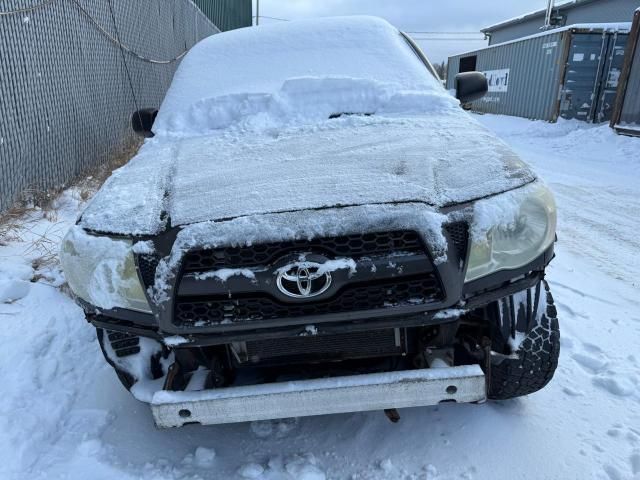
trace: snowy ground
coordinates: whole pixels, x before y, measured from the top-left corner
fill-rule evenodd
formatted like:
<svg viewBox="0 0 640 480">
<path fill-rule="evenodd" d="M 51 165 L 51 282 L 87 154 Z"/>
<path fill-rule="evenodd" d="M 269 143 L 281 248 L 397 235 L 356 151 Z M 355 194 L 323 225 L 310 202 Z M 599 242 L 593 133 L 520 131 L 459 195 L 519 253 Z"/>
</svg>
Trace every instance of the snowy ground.
<svg viewBox="0 0 640 480">
<path fill-rule="evenodd" d="M 92 328 L 85 323 L 81 310 L 55 287 L 62 281 L 57 269 L 44 266 L 34 271 L 29 261 L 45 253 L 49 244 L 41 239 L 36 250 L 16 240 L 0 248 L 0 479 L 177 479 L 258 478 L 267 480 L 379 479 L 640 479 L 640 254 L 640 140 L 616 136 L 610 129 L 565 121 L 555 125 L 506 117 L 484 116 L 479 119 L 506 140 L 546 179 L 556 194 L 560 212 L 559 241 L 549 277 L 559 309 L 562 333 L 562 351 L 559 370 L 549 388 L 528 398 L 484 405 L 447 405 L 401 411 L 402 422 L 393 426 L 381 412 L 213 427 L 192 426 L 170 431 L 156 431 L 148 408 L 126 393 L 102 358 Z M 58 237 L 72 222 L 82 203 L 69 191 L 59 201 L 57 218 L 42 219 L 42 212 L 35 212 L 21 235 L 24 240 Z"/>
</svg>

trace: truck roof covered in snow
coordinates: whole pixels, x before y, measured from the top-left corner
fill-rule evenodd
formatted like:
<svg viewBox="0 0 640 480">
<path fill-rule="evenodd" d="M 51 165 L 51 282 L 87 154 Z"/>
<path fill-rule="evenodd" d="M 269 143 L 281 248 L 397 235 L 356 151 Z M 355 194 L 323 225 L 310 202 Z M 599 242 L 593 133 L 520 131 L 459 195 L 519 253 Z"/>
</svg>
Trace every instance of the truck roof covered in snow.
<svg viewBox="0 0 640 480">
<path fill-rule="evenodd" d="M 441 91 L 438 81 L 428 72 L 397 29 L 385 21 L 374 17 L 335 17 L 290 22 L 236 30 L 212 36 L 195 45 L 182 62 L 163 103 L 154 127 L 156 133 L 193 128 L 210 121 L 215 123 L 223 113 L 218 110 L 224 108 L 224 114 L 233 116 L 237 111 L 228 111 L 228 107 L 219 107 L 223 102 L 242 106 L 243 97 L 248 95 L 253 99 L 261 94 L 263 102 L 270 102 L 270 96 L 281 90 L 285 81 L 300 78 L 324 78 L 331 77 L 372 80 L 399 90 Z M 319 83 L 315 85 L 319 95 L 336 86 Z"/>
</svg>

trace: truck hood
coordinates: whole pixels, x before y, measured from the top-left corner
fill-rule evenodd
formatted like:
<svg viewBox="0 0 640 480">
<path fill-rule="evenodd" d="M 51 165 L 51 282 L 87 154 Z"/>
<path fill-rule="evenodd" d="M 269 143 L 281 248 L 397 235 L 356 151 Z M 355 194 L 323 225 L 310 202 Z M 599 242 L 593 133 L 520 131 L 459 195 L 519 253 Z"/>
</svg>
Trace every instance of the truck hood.
<svg viewBox="0 0 640 480">
<path fill-rule="evenodd" d="M 154 235 L 169 225 L 176 226 L 265 214 L 350 206 L 413 203 L 422 203 L 438 208 L 472 201 L 519 187 L 535 180 L 535 175 L 509 147 L 463 111 L 440 115 L 397 118 L 347 116 L 318 125 L 262 134 L 222 134 L 189 138 L 158 138 L 146 143 L 135 158 L 127 165 L 115 172 L 93 199 L 82 216 L 80 226 L 93 231 L 129 235 Z"/>
</svg>

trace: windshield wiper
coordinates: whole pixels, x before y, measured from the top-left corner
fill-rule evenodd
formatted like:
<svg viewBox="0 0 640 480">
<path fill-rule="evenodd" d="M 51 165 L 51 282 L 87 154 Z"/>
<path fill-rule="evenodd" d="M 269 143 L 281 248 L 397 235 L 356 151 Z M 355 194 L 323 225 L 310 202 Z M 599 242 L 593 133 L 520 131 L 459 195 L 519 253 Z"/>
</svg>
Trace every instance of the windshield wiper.
<svg viewBox="0 0 640 480">
<path fill-rule="evenodd" d="M 335 119 L 339 118 L 343 116 L 356 116 L 354 115 L 363 116 L 372 116 L 375 114 L 372 112 L 358 112 L 360 113 L 352 112 L 344 112 L 340 113 L 335 113 L 330 115 L 328 119 Z"/>
</svg>

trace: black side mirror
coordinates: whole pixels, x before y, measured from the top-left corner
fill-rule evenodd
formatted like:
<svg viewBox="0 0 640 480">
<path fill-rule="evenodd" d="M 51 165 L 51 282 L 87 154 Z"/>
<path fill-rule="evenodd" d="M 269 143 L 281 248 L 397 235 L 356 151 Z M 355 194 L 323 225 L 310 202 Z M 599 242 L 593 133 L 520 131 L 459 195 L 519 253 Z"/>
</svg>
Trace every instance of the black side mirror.
<svg viewBox="0 0 640 480">
<path fill-rule="evenodd" d="M 456 75 L 455 80 L 456 97 L 463 104 L 477 100 L 485 96 L 488 91 L 488 82 L 486 76 L 480 72 L 464 72 Z"/>
<path fill-rule="evenodd" d="M 136 134 L 145 138 L 150 138 L 154 136 L 152 129 L 155 120 L 159 109 L 151 108 L 147 108 L 145 109 L 141 109 L 135 112 L 132 116 L 131 123 L 132 121 L 132 127 Z"/>
</svg>

